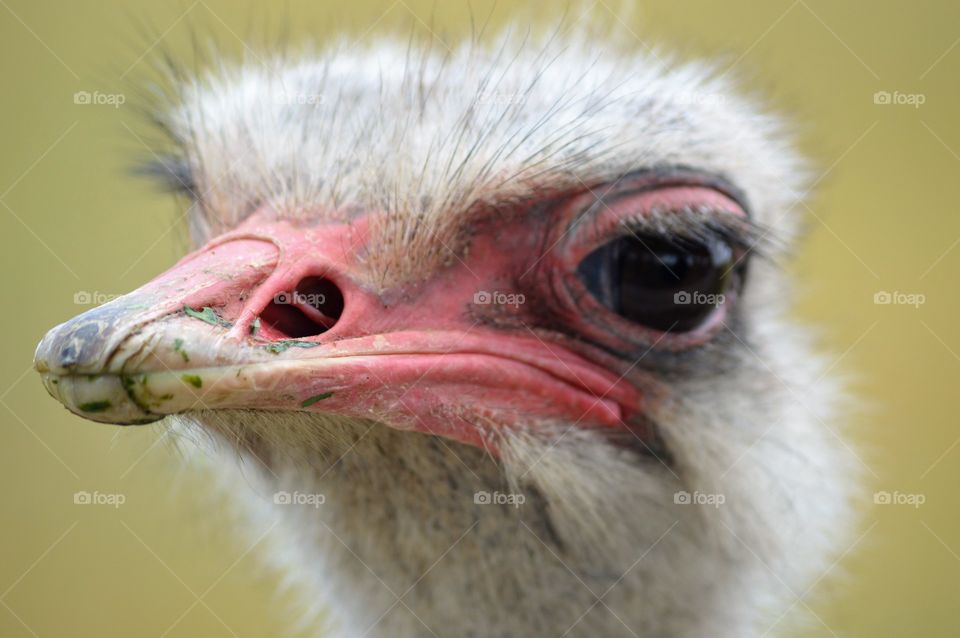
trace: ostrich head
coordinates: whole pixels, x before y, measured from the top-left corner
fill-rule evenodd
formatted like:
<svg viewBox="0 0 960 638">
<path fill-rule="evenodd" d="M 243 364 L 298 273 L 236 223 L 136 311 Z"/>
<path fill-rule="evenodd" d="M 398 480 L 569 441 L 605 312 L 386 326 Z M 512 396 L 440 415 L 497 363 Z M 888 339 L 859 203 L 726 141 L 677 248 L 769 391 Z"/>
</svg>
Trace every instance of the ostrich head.
<svg viewBox="0 0 960 638">
<path fill-rule="evenodd" d="M 180 83 L 174 104 L 159 117 L 177 146 L 161 167 L 189 196 L 193 252 L 146 286 L 52 329 L 39 345 L 35 363 L 49 392 L 82 418 L 121 425 L 163 421 L 200 444 L 252 515 L 277 520 L 271 556 L 342 635 L 421 636 L 745 636 L 769 630 L 822 573 L 850 523 L 845 501 L 851 480 L 833 429 L 835 394 L 802 330 L 784 318 L 789 292 L 777 259 L 792 242 L 804 172 L 778 124 L 704 65 L 673 64 L 615 47 L 601 52 L 587 37 L 565 36 L 537 45 L 505 38 L 490 46 L 470 42 L 443 54 L 389 41 L 364 50 L 342 46 L 300 58 L 227 66 Z"/>
</svg>

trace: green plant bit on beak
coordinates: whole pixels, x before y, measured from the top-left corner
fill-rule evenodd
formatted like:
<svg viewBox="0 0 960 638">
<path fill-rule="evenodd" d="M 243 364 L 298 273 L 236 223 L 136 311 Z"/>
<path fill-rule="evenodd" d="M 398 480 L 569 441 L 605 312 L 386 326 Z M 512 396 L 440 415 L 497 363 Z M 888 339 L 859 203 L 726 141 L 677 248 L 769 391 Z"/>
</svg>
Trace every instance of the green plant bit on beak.
<svg viewBox="0 0 960 638">
<path fill-rule="evenodd" d="M 123 375 L 121 377 L 121 384 L 131 401 L 147 413 L 151 413 L 150 406 L 143 400 L 139 396 L 136 391 L 136 381 L 131 376 Z M 141 384 L 145 386 L 147 381 L 141 376 Z"/>
<path fill-rule="evenodd" d="M 174 398 L 173 393 L 166 393 L 162 395 L 156 395 L 150 388 L 148 384 L 150 376 L 147 374 L 133 376 L 125 375 L 121 375 L 121 383 L 129 398 L 139 407 L 147 413 L 151 413 L 151 407 L 159 407 L 165 402 Z"/>
<path fill-rule="evenodd" d="M 335 393 L 331 392 L 326 392 L 311 397 L 303 401 L 301 404 L 302 407 L 308 407 L 320 401 L 331 397 Z"/>
<path fill-rule="evenodd" d="M 200 376 L 191 374 L 185 374 L 181 376 L 184 381 L 192 385 L 197 388 L 202 388 L 202 379 Z"/>
<path fill-rule="evenodd" d="M 260 328 L 260 318 L 258 317 L 250 324 L 250 334 L 255 336 L 258 332 Z"/>
<path fill-rule="evenodd" d="M 211 325 L 224 327 L 228 328 L 232 327 L 232 323 L 223 319 L 210 307 L 204 307 L 201 311 L 197 311 L 187 306 L 184 306 L 183 310 L 187 315 L 201 320 Z"/>
<path fill-rule="evenodd" d="M 103 400 L 99 401 L 96 401 L 80 404 L 79 409 L 84 412 L 96 413 L 105 411 L 110 408 L 112 404 L 109 400 Z"/>
<path fill-rule="evenodd" d="M 275 354 L 279 354 L 292 347 L 307 348 L 311 348 L 319 346 L 319 343 L 293 340 L 289 340 L 285 341 L 280 341 L 264 346 L 267 350 Z"/>
<path fill-rule="evenodd" d="M 190 360 L 188 355 L 186 351 L 182 347 L 184 343 L 182 339 L 178 338 L 174 340 L 173 349 L 175 352 L 179 353 L 185 362 L 189 362 Z"/>
</svg>

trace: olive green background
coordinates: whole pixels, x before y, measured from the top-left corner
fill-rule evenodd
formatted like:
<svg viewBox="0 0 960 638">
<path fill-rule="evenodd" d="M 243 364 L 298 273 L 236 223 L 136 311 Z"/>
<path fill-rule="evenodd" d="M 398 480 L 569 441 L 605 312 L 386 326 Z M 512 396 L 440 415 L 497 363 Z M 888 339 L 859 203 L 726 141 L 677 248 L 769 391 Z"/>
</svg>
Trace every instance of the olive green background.
<svg viewBox="0 0 960 638">
<path fill-rule="evenodd" d="M 471 28 L 467 2 L 353 0 L 346 9 L 331 2 L 198 2 L 0 0 L 0 213 L 3 357 L 0 369 L 0 636 L 276 636 L 293 623 L 275 577 L 258 569 L 257 549 L 235 536 L 221 504 L 204 497 L 205 487 L 153 428 L 122 429 L 92 424 L 70 415 L 46 395 L 31 365 L 34 347 L 47 328 L 90 307 L 74 299 L 84 292 L 96 299 L 128 291 L 165 269 L 184 249 L 175 201 L 127 175 L 127 163 L 147 152 L 148 132 L 132 107 L 132 95 L 161 46 L 186 52 L 191 30 L 215 34 L 226 50 L 242 51 L 250 34 L 278 32 L 286 14 L 292 40 L 344 30 L 362 43 L 393 27 L 451 41 Z M 818 162 L 818 192 L 795 207 L 808 216 L 810 233 L 793 267 L 802 281 L 798 313 L 823 325 L 823 342 L 835 356 L 835 371 L 848 375 L 864 409 L 840 434 L 869 481 L 860 540 L 810 592 L 799 592 L 794 612 L 812 610 L 811 623 L 791 636 L 951 636 L 960 634 L 960 523 L 956 491 L 960 481 L 960 430 L 955 407 L 960 377 L 958 277 L 960 265 L 960 119 L 960 5 L 947 1 L 649 1 L 626 13 L 610 0 L 573 6 L 499 1 L 491 15 L 493 25 L 538 18 L 577 20 L 585 10 L 633 33 L 640 48 L 659 42 L 685 55 L 719 57 L 797 123 L 803 149 Z M 73 494 L 81 490 L 123 494 L 127 502 L 119 507 L 73 505 Z M 130 101 L 122 106 L 74 104 L 76 91 L 123 93 Z M 922 496 L 923 505 L 873 505 L 873 490 Z M 924 295 L 920 306 L 874 304 L 874 294 L 886 291 Z M 923 95 L 923 105 L 874 103 L 876 91 Z M 472 0 L 473 13 L 481 22 L 493 4 Z"/>
</svg>

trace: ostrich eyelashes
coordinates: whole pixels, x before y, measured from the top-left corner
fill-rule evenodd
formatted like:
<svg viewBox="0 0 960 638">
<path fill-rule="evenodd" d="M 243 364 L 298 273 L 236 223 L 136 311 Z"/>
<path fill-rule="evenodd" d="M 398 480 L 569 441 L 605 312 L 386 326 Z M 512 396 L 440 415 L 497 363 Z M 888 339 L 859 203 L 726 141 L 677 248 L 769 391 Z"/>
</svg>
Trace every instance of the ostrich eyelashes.
<svg viewBox="0 0 960 638">
<path fill-rule="evenodd" d="M 708 239 L 702 242 L 683 238 L 660 237 L 655 235 L 632 234 L 609 242 L 589 254 L 579 265 L 577 271 L 588 291 L 603 305 L 627 320 L 658 331 L 688 332 L 700 327 L 723 301 L 733 278 L 734 253 L 730 245 L 718 239 Z"/>
</svg>

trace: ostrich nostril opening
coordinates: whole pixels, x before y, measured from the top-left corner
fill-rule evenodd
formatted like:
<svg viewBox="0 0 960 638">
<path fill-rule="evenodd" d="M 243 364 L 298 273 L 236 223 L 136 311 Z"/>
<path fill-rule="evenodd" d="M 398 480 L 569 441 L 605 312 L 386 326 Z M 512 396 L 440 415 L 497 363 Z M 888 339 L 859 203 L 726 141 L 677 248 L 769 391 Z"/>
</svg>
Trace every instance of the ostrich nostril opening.
<svg viewBox="0 0 960 638">
<path fill-rule="evenodd" d="M 264 337 L 277 339 L 300 338 L 318 335 L 332 328 L 343 312 L 344 300 L 341 291 L 331 280 L 322 277 L 313 276 L 302 279 L 292 291 L 284 291 L 276 294 L 269 305 L 263 310 L 260 316 Z"/>
</svg>

